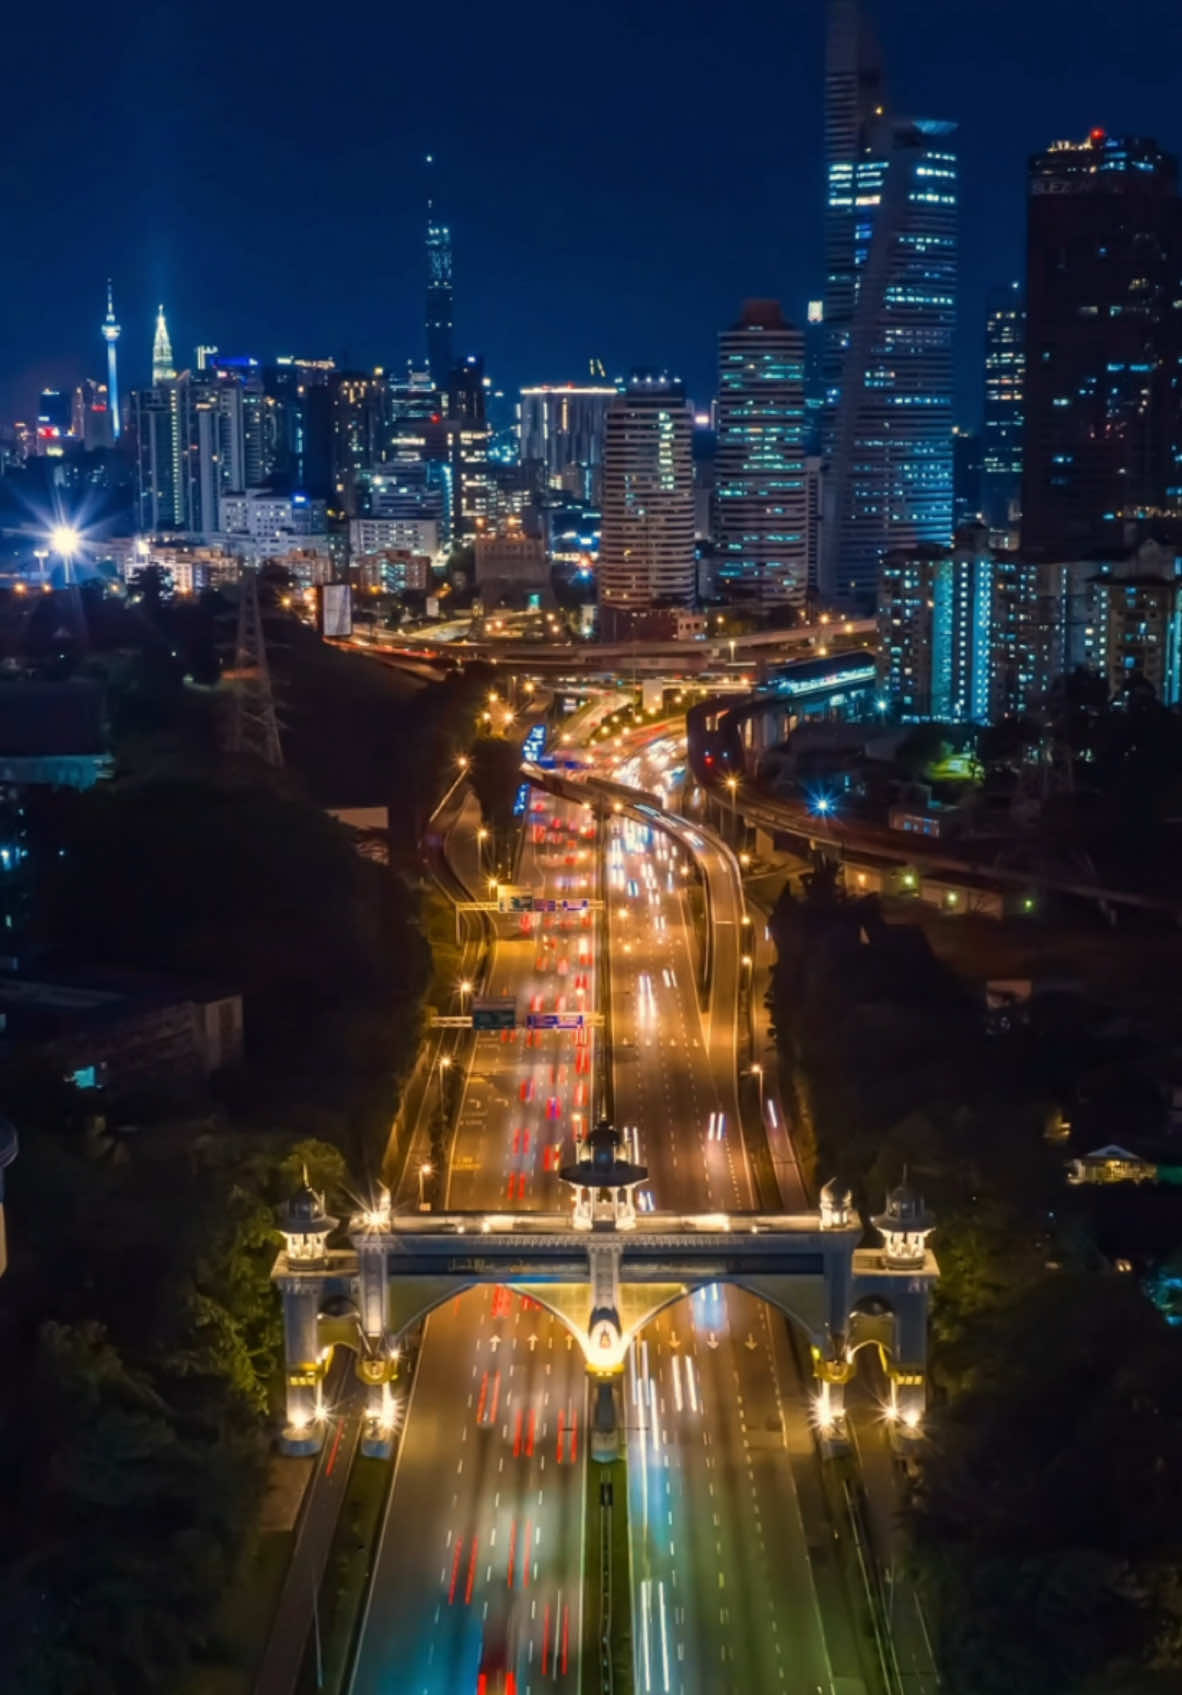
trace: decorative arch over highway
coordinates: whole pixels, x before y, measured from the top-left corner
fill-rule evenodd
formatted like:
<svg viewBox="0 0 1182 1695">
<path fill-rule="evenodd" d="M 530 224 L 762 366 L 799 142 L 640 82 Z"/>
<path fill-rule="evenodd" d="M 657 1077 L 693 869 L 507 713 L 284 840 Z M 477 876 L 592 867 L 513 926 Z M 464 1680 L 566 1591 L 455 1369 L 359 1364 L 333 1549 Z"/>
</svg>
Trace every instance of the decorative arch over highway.
<svg viewBox="0 0 1182 1695">
<path fill-rule="evenodd" d="M 647 1172 L 619 1158 L 617 1133 L 602 1124 L 586 1139 L 580 1160 L 561 1174 L 574 1193 L 573 1213 L 394 1213 L 388 1198 L 349 1219 L 350 1250 L 327 1247 L 337 1222 L 325 1210 L 323 1198 L 305 1186 L 284 1209 L 281 1227 L 286 1242 L 272 1274 L 284 1302 L 287 1420 L 281 1444 L 288 1453 L 315 1452 L 323 1438 L 322 1379 L 332 1349 L 351 1327 L 360 1376 L 369 1388 L 364 1445 L 370 1453 L 389 1451 L 394 1415 L 392 1385 L 402 1335 L 444 1302 L 477 1286 L 502 1285 L 531 1298 L 552 1313 L 578 1341 L 597 1387 L 595 1426 L 603 1452 L 612 1446 L 612 1390 L 635 1336 L 664 1308 L 698 1288 L 728 1282 L 762 1298 L 794 1320 L 808 1336 L 817 1380 L 817 1418 L 822 1428 L 840 1436 L 844 1415 L 843 1396 L 858 1347 L 875 1342 L 888 1355 L 893 1409 L 904 1431 L 918 1432 L 924 1407 L 928 1294 L 939 1270 L 927 1242 L 933 1222 L 908 1189 L 897 1189 L 874 1224 L 882 1245 L 861 1248 L 864 1229 L 847 1196 L 827 1185 L 818 1210 L 801 1213 L 636 1214 L 631 1193 Z M 858 1311 L 867 1302 L 886 1308 L 889 1318 Z"/>
</svg>

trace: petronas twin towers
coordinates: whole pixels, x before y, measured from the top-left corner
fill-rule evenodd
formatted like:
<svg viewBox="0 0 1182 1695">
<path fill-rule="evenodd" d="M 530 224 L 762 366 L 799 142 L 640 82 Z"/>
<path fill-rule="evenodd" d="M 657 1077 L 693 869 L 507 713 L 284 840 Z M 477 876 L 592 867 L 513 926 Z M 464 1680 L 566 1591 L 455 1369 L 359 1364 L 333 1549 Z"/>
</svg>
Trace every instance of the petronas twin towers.
<svg viewBox="0 0 1182 1695">
<path fill-rule="evenodd" d="M 152 378 L 153 384 L 170 380 L 176 376 L 171 343 L 167 327 L 163 305 L 159 305 L 157 313 L 153 347 Z"/>
</svg>

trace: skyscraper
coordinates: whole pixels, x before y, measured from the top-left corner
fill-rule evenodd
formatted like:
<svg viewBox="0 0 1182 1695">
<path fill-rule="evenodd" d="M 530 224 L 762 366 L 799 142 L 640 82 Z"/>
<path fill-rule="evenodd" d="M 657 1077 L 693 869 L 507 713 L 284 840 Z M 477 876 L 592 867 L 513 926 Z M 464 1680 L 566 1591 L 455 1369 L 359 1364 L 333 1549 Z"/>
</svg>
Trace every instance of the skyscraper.
<svg viewBox="0 0 1182 1695">
<path fill-rule="evenodd" d="M 132 390 L 130 397 L 129 422 L 135 446 L 136 466 L 136 519 L 138 528 L 146 533 L 182 526 L 184 519 L 184 494 L 178 478 L 178 454 L 179 432 L 176 410 L 177 398 L 175 384 L 161 383 L 148 389 Z"/>
<path fill-rule="evenodd" d="M 520 410 L 520 459 L 536 488 L 571 486 L 571 478 L 563 473 L 580 472 L 578 494 L 583 500 L 598 500 L 600 492 L 604 428 L 607 411 L 618 390 L 607 384 L 568 384 L 560 385 L 537 385 L 521 389 Z"/>
<path fill-rule="evenodd" d="M 176 373 L 173 364 L 173 353 L 165 319 L 164 308 L 160 304 L 157 314 L 153 346 L 152 379 L 154 384 L 165 382 L 175 377 Z"/>
<path fill-rule="evenodd" d="M 682 385 L 659 376 L 635 373 L 624 392 L 611 401 L 605 423 L 603 482 L 603 513 L 598 571 L 601 634 L 606 638 L 629 634 L 637 616 L 659 605 L 689 605 L 695 596 L 695 564 L 692 448 L 693 420 Z"/>
<path fill-rule="evenodd" d="M 101 331 L 107 347 L 108 399 L 112 422 L 111 426 L 113 439 L 117 441 L 121 434 L 121 424 L 117 370 L 117 343 L 122 330 L 114 315 L 112 285 L 108 278 L 107 289 L 107 308 Z"/>
<path fill-rule="evenodd" d="M 447 389 L 453 364 L 452 342 L 453 310 L 452 255 L 450 229 L 435 213 L 433 200 L 429 196 L 426 238 L 427 272 L 426 299 L 426 346 L 428 367 L 434 387 L 442 391 Z M 432 158 L 428 155 L 427 166 L 432 166 Z"/>
<path fill-rule="evenodd" d="M 943 121 L 894 117 L 886 107 L 881 71 L 856 0 L 830 0 L 826 75 L 826 148 L 827 160 L 824 443 L 827 459 L 821 591 L 851 603 L 873 598 L 881 556 L 890 548 L 948 541 L 952 531 L 952 342 L 956 301 L 957 160 L 950 141 L 956 126 Z"/>
<path fill-rule="evenodd" d="M 982 471 L 982 446 L 980 434 L 958 426 L 953 428 L 953 527 L 955 531 L 966 525 L 979 522 L 981 517 Z"/>
<path fill-rule="evenodd" d="M 1023 548 L 1059 558 L 1130 543 L 1144 535 L 1182 536 L 1182 393 L 1178 381 L 1182 334 L 1182 207 L 1177 188 L 1177 161 L 1149 139 L 1110 137 L 1098 128 L 1081 142 L 1059 141 L 1030 160 L 1028 183 L 1027 300 L 1022 515 Z"/>
<path fill-rule="evenodd" d="M 1022 446 L 1025 349 L 1025 310 L 1021 285 L 1017 282 L 991 292 L 987 302 L 983 425 L 982 514 L 997 544 L 1015 530 L 1021 509 Z"/>
<path fill-rule="evenodd" d="M 807 583 L 806 500 L 804 453 L 804 343 L 801 331 L 785 322 L 778 301 L 754 300 L 745 302 L 739 321 L 719 334 L 719 367 L 714 499 L 716 548 L 715 585 L 733 598 L 764 605 L 803 604 Z"/>
<path fill-rule="evenodd" d="M 885 115 L 885 88 L 878 48 L 869 31 L 860 0 L 827 0 L 824 129 L 826 184 L 824 239 L 826 274 L 824 299 L 821 305 L 823 395 L 822 454 L 831 456 L 843 373 L 858 294 L 858 272 L 865 259 L 870 231 L 867 216 L 855 206 L 854 177 L 870 126 Z"/>
</svg>

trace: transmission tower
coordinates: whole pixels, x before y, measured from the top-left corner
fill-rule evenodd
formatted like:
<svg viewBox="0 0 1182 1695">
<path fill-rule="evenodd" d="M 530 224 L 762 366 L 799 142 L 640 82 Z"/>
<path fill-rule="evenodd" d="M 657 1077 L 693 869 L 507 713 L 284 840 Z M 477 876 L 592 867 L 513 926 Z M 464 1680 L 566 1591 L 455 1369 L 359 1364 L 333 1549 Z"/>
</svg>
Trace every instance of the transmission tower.
<svg viewBox="0 0 1182 1695">
<path fill-rule="evenodd" d="M 283 767 L 283 755 L 271 684 L 258 592 L 257 574 L 255 568 L 243 567 L 240 581 L 234 669 L 224 674 L 234 685 L 230 752 L 252 754 L 274 768 Z"/>
</svg>

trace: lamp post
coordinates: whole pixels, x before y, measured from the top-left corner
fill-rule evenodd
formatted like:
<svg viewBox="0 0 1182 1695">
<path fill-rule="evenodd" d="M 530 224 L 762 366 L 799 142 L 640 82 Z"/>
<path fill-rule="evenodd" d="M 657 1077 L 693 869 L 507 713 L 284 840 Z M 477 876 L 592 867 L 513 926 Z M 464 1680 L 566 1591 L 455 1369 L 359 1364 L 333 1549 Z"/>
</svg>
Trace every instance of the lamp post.
<svg viewBox="0 0 1182 1695">
<path fill-rule="evenodd" d="M 764 1108 L 763 1077 L 763 1069 L 761 1064 L 757 1062 L 751 1065 L 750 1070 L 757 1080 L 760 1116 L 762 1120 Z"/>
<path fill-rule="evenodd" d="M 57 553 L 62 560 L 64 582 L 68 587 L 72 580 L 72 563 L 77 554 L 81 538 L 77 529 L 71 525 L 62 523 L 54 526 L 50 531 L 48 539 L 51 550 Z"/>
<path fill-rule="evenodd" d="M 489 833 L 487 828 L 482 826 L 476 831 L 478 846 L 478 866 L 483 871 L 485 860 L 484 844 L 488 841 Z"/>
<path fill-rule="evenodd" d="M 423 1162 L 418 1169 L 419 1212 L 430 1210 L 429 1204 L 425 1197 L 425 1179 L 432 1175 L 433 1167 L 429 1162 Z"/>
<path fill-rule="evenodd" d="M 465 1009 L 467 998 L 472 993 L 473 985 L 470 980 L 465 979 L 460 982 L 458 986 L 460 997 L 461 1014 Z"/>
<path fill-rule="evenodd" d="M 737 829 L 737 816 L 736 797 L 738 785 L 738 777 L 732 774 L 726 777 L 725 783 L 729 792 L 732 821 L 732 835 Z"/>
</svg>

